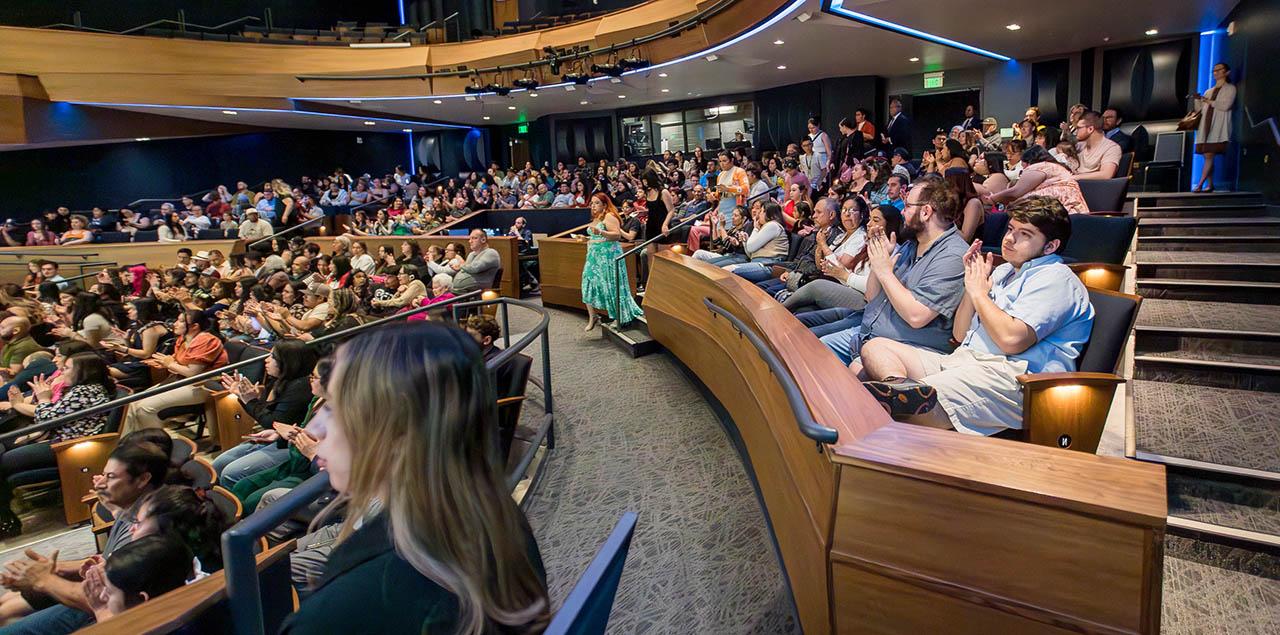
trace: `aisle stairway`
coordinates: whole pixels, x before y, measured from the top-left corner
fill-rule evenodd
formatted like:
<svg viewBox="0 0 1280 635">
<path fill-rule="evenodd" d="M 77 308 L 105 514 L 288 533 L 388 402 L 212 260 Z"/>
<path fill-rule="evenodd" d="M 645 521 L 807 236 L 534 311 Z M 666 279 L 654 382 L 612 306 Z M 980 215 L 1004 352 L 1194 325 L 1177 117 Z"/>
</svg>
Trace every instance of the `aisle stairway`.
<svg viewBox="0 0 1280 635">
<path fill-rule="evenodd" d="M 1134 211 L 1140 223 L 1135 256 L 1137 292 L 1145 297 L 1135 332 L 1131 442 L 1135 458 L 1169 465 L 1169 535 L 1166 545 L 1164 632 L 1198 633 L 1214 622 L 1204 621 L 1207 607 L 1229 620 L 1234 632 L 1271 632 L 1280 627 L 1280 478 L 1280 212 L 1252 193 L 1139 195 Z"/>
</svg>

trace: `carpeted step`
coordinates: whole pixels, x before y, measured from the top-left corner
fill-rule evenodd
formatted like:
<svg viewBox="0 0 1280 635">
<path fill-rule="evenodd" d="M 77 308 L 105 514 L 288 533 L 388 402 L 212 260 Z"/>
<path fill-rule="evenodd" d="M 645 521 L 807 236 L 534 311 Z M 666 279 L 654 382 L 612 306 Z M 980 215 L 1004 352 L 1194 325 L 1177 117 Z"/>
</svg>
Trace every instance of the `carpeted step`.
<svg viewBox="0 0 1280 635">
<path fill-rule="evenodd" d="M 1146 298 L 1257 304 L 1280 304 L 1280 282 L 1233 281 L 1229 280 L 1202 280 L 1175 278 L 1141 278 L 1137 281 L 1138 293 Z"/>
<path fill-rule="evenodd" d="M 1138 218 L 1138 234 L 1140 238 L 1154 236 L 1183 236 L 1188 235 L 1207 236 L 1211 235 L 1219 236 L 1267 235 L 1280 234 L 1280 218 L 1270 217 L 1223 217 L 1201 218 Z"/>
<path fill-rule="evenodd" d="M 1174 205 L 1139 208 L 1138 213 L 1140 218 L 1177 218 L 1200 217 L 1254 217 L 1271 215 L 1268 206 L 1262 203 L 1248 203 L 1244 204 L 1222 204 L 1210 206 L 1194 205 Z"/>
<path fill-rule="evenodd" d="M 1202 193 L 1180 192 L 1135 192 L 1128 197 L 1134 200 L 1139 208 L 1174 206 L 1209 206 L 1254 203 L 1259 203 L 1263 200 L 1259 192 L 1224 192 Z"/>
<path fill-rule="evenodd" d="M 1130 385 L 1133 396 L 1133 427 L 1137 458 L 1213 471 L 1280 475 L 1280 404 L 1280 394 L 1134 379 Z"/>
<path fill-rule="evenodd" d="M 1137 319 L 1135 333 L 1135 354 L 1140 356 L 1166 352 L 1185 351 L 1207 355 L 1247 355 L 1280 359 L 1280 307 L 1273 305 L 1240 304 L 1220 302 L 1198 302 L 1182 300 L 1144 299 Z"/>
<path fill-rule="evenodd" d="M 1275 609 L 1280 602 L 1280 559 L 1271 548 L 1245 546 L 1215 537 L 1180 531 L 1171 527 L 1166 535 L 1161 613 L 1161 634 L 1166 635 L 1197 635 L 1215 633 L 1238 635 L 1269 635 L 1280 632 L 1280 611 Z"/>
<path fill-rule="evenodd" d="M 1280 482 L 1261 479 L 1253 479 L 1170 468 L 1167 473 L 1169 516 L 1186 522 L 1177 523 L 1184 527 L 1190 527 L 1197 523 L 1211 526 L 1202 529 L 1214 532 L 1214 527 L 1273 536 L 1280 540 Z"/>
<path fill-rule="evenodd" d="M 1201 349 L 1176 349 L 1135 355 L 1134 379 L 1270 392 L 1280 392 L 1280 357 L 1245 353 L 1225 353 Z"/>
<path fill-rule="evenodd" d="M 1260 252 L 1164 251 L 1140 250 L 1135 253 L 1138 283 L 1150 278 L 1268 282 L 1280 282 L 1280 254 Z"/>
<path fill-rule="evenodd" d="M 1280 252 L 1280 235 L 1272 234 L 1212 235 L 1201 234 L 1192 229 L 1183 234 L 1142 236 L 1138 240 L 1137 250 L 1177 251 L 1245 252 Z"/>
</svg>

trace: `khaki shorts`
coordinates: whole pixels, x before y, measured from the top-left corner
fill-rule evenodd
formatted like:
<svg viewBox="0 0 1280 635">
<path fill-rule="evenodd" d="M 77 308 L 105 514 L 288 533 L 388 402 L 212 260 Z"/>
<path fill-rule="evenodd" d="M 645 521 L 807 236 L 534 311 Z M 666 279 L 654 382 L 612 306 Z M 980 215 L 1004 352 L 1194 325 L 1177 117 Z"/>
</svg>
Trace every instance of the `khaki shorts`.
<svg viewBox="0 0 1280 635">
<path fill-rule="evenodd" d="M 1023 361 L 1012 361 L 1005 357 L 978 352 L 966 347 L 960 347 L 949 355 L 922 348 L 916 348 L 925 376 L 919 381 L 936 388 L 939 403 L 957 430 L 970 434 L 991 435 L 1008 428 L 1021 429 L 1023 412 L 1023 390 L 1016 377 L 1026 372 L 1027 364 Z"/>
</svg>

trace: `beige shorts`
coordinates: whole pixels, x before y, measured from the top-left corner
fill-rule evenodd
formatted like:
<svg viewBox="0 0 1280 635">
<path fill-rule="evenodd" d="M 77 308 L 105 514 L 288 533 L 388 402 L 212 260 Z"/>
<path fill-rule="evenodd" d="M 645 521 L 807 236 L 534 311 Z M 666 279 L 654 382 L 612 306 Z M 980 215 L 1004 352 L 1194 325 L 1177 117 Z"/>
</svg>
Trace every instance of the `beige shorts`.
<svg viewBox="0 0 1280 635">
<path fill-rule="evenodd" d="M 1023 361 L 1012 361 L 1005 357 L 978 352 L 966 347 L 960 347 L 950 354 L 944 354 L 928 349 L 916 348 L 925 376 L 919 381 L 936 388 L 939 403 L 957 430 L 971 434 L 990 435 L 1009 428 L 1022 429 L 1023 397 L 1022 387 L 1015 377 L 1026 372 L 1027 364 Z"/>
</svg>

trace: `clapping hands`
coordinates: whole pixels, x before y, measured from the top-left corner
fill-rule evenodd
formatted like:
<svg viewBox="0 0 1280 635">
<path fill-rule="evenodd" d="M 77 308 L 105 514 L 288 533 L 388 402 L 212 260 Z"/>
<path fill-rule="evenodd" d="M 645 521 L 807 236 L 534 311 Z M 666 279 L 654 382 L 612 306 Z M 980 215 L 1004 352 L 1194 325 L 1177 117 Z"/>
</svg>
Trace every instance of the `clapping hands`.
<svg viewBox="0 0 1280 635">
<path fill-rule="evenodd" d="M 867 237 L 867 264 L 871 272 L 879 278 L 887 275 L 892 276 L 894 267 L 900 254 L 895 253 L 896 239 L 896 232 L 886 236 L 883 230 L 875 230 Z"/>
<path fill-rule="evenodd" d="M 992 287 L 990 278 L 993 268 L 993 254 L 988 253 L 983 254 L 981 250 L 983 242 L 979 239 L 975 239 L 963 257 L 965 272 L 965 291 L 975 303 L 979 298 L 988 296 Z"/>
</svg>

